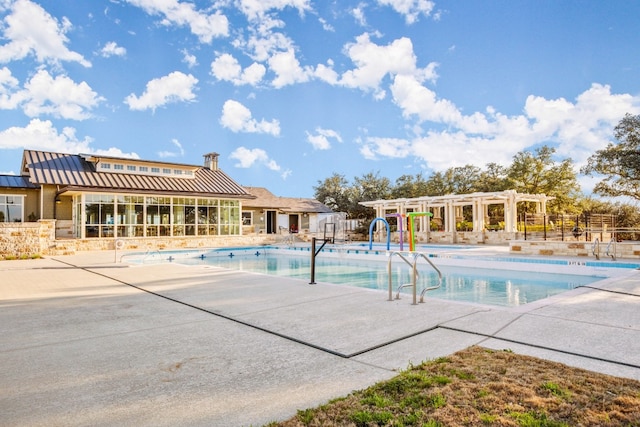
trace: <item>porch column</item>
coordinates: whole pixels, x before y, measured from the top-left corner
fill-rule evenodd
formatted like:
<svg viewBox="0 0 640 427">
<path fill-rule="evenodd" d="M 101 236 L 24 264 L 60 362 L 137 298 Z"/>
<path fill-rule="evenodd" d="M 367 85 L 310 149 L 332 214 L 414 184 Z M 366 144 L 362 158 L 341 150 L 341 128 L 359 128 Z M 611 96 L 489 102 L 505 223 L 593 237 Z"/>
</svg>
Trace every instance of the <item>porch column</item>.
<svg viewBox="0 0 640 427">
<path fill-rule="evenodd" d="M 475 199 L 472 205 L 473 229 L 474 232 L 481 232 L 484 227 L 484 205 L 482 199 Z"/>
<path fill-rule="evenodd" d="M 517 232 L 517 203 L 515 199 L 515 194 L 511 193 L 507 199 L 504 204 L 504 208 L 505 232 Z"/>
<path fill-rule="evenodd" d="M 445 218 L 446 224 L 445 231 L 447 232 L 456 233 L 456 214 L 457 208 L 452 201 L 447 201 L 445 207 Z"/>
</svg>

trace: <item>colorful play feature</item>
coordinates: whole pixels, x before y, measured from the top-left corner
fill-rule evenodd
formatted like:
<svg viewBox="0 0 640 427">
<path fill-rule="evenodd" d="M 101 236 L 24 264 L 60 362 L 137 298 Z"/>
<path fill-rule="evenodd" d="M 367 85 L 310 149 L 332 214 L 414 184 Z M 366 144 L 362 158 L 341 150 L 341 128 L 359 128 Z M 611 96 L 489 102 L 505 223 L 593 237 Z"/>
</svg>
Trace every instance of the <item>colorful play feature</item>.
<svg viewBox="0 0 640 427">
<path fill-rule="evenodd" d="M 415 251 L 415 235 L 414 237 L 415 230 L 413 217 L 426 216 L 432 217 L 434 215 L 430 212 L 411 212 L 407 214 L 409 219 L 409 228 L 410 232 L 409 237 L 409 249 L 411 252 Z"/>
</svg>

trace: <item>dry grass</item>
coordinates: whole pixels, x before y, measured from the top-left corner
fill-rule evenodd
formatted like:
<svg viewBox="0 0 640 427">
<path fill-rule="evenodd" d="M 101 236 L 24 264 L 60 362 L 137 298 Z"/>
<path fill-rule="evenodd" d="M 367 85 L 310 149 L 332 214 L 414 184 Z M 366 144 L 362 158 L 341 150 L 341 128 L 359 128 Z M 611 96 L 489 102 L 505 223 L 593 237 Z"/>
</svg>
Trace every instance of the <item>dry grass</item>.
<svg viewBox="0 0 640 427">
<path fill-rule="evenodd" d="M 495 351 L 477 347 L 471 347 L 458 353 L 413 367 L 391 379 L 314 409 L 300 410 L 295 417 L 284 422 L 269 424 L 274 427 L 313 426 L 495 426 L 640 426 L 640 382 L 632 380 L 608 376 L 506 351 Z"/>
</svg>

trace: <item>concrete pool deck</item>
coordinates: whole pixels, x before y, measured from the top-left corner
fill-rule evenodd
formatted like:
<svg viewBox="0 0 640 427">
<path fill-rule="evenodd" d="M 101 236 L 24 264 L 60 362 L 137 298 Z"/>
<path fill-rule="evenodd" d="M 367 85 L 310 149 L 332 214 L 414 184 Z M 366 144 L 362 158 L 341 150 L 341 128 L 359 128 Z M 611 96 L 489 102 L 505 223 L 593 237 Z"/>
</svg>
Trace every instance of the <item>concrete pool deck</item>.
<svg viewBox="0 0 640 427">
<path fill-rule="evenodd" d="M 231 271 L 210 267 L 188 267 L 172 264 L 131 266 L 115 262 L 114 252 L 104 251 L 42 259 L 0 262 L 0 425 L 12 426 L 66 425 L 209 426 L 259 426 L 294 416 L 297 410 L 313 407 L 396 375 L 399 369 L 476 345 L 497 349 L 506 349 L 607 374 L 640 380 L 640 270 L 517 308 L 491 307 L 431 299 L 414 307 L 409 297 L 390 302 L 384 292 L 325 284 L 309 285 L 306 281 Z"/>
</svg>

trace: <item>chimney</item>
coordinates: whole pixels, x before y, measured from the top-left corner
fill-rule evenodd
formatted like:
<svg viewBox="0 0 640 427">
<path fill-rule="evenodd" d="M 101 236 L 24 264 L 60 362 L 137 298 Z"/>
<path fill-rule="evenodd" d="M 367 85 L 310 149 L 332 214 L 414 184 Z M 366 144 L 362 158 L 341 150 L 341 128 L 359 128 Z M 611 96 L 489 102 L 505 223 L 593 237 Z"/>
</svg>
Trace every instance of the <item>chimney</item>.
<svg viewBox="0 0 640 427">
<path fill-rule="evenodd" d="M 204 155 L 204 166 L 210 169 L 211 170 L 218 170 L 218 160 L 219 154 L 217 153 L 213 152 Z"/>
</svg>

